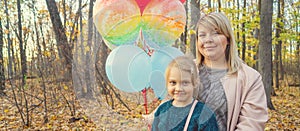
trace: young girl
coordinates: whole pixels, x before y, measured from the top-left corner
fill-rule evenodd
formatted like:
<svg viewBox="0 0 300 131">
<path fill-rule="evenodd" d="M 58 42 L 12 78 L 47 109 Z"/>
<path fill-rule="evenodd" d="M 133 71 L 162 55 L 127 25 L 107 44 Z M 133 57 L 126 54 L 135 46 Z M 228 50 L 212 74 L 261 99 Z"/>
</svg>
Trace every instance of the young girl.
<svg viewBox="0 0 300 131">
<path fill-rule="evenodd" d="M 199 79 L 197 69 L 195 64 L 193 60 L 186 56 L 180 56 L 173 60 L 168 66 L 165 73 L 166 85 L 168 92 L 172 99 L 160 105 L 156 111 L 154 115 L 154 120 L 152 126 L 152 131 L 167 131 L 174 130 L 178 131 L 187 130 L 206 130 L 213 131 L 218 130 L 218 125 L 214 113 L 206 106 L 202 103 L 197 101 L 198 100 L 193 99 L 198 96 L 199 89 Z"/>
</svg>

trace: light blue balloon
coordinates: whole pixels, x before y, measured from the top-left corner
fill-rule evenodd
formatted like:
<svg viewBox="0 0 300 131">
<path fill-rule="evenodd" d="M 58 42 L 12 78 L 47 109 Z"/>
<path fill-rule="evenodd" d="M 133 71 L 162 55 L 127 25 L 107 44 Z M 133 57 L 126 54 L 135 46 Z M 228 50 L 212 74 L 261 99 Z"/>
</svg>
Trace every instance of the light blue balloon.
<svg viewBox="0 0 300 131">
<path fill-rule="evenodd" d="M 167 94 L 166 84 L 165 77 L 165 71 L 170 62 L 174 59 L 179 56 L 183 56 L 184 54 L 179 49 L 172 47 L 163 47 L 158 50 L 154 51 L 151 57 L 152 72 L 150 78 L 150 84 L 151 88 L 153 88 L 155 95 L 161 99 L 165 98 L 165 97 Z"/>
<path fill-rule="evenodd" d="M 119 89 L 126 92 L 136 92 L 141 90 L 145 88 L 150 83 L 148 82 L 151 69 L 150 59 L 147 55 L 142 49 L 136 46 L 132 45 L 122 45 L 112 50 L 107 59 L 105 69 L 106 67 L 106 73 L 111 83 Z"/>
<path fill-rule="evenodd" d="M 154 91 L 155 96 L 162 100 L 163 99 L 167 96 L 167 92 L 166 83 L 165 77 L 163 72 L 156 70 L 157 71 L 153 71 L 150 76 L 150 85 L 151 87 Z"/>
<path fill-rule="evenodd" d="M 116 54 L 117 51 L 118 53 L 118 49 L 115 49 L 111 51 L 106 60 L 105 68 L 106 74 L 108 78 L 113 85 L 115 85 L 115 82 L 113 81 L 112 72 L 112 67 L 114 60 L 114 58 Z"/>
<path fill-rule="evenodd" d="M 147 53 L 146 53 L 143 51 L 134 56 L 129 64 L 129 69 L 128 67 L 129 72 L 128 76 L 131 86 L 138 91 L 140 91 L 146 88 L 149 84 L 149 77 L 151 73 L 152 70 L 150 58 Z"/>
<path fill-rule="evenodd" d="M 164 47 L 158 50 L 154 51 L 153 55 L 151 57 L 152 71 L 158 70 L 164 73 L 166 68 L 170 62 L 174 59 L 179 56 L 183 56 L 185 54 L 183 53 L 178 49 L 173 47 Z"/>
</svg>

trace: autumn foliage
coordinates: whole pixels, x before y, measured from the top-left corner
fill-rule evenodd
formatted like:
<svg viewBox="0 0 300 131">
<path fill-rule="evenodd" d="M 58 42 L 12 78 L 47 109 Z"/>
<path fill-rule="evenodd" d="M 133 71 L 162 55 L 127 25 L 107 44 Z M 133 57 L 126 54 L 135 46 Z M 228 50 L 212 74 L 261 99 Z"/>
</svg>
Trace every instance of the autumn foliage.
<svg viewBox="0 0 300 131">
<path fill-rule="evenodd" d="M 99 117 L 97 122 L 93 121 L 90 114 L 83 104 L 76 100 L 70 83 L 66 82 L 61 82 L 58 84 L 48 81 L 46 86 L 50 88 L 47 97 L 48 105 L 48 115 L 49 119 L 47 123 L 44 122 L 44 108 L 41 102 L 42 95 L 42 91 L 37 79 L 32 80 L 28 80 L 28 88 L 26 92 L 31 95 L 28 97 L 30 108 L 30 118 L 31 122 L 29 127 L 22 124 L 20 116 L 16 107 L 13 102 L 13 98 L 11 92 L 7 91 L 5 96 L 1 96 L 0 101 L 0 128 L 6 130 L 24 129 L 27 130 L 110 130 L 121 130 L 125 129 L 132 130 L 146 130 L 147 126 L 142 119 L 141 115 L 146 113 L 142 97 L 140 93 L 131 94 L 119 92 L 122 94 L 124 100 L 132 110 L 128 111 L 124 106 L 116 101 L 113 110 L 111 106 L 103 101 L 102 107 L 95 109 L 88 109 L 90 110 Z M 296 87 L 284 87 L 275 90 L 277 96 L 273 96 L 272 99 L 276 110 L 269 110 L 269 118 L 265 130 L 300 130 L 300 88 Z M 149 89 L 148 93 L 149 100 L 148 107 L 151 112 L 160 102 L 155 99 L 151 99 L 153 95 Z M 72 110 L 76 110 L 76 113 L 72 115 Z M 96 104 L 86 102 L 84 104 Z M 9 86 L 6 90 L 10 90 Z M 64 94 L 72 94 L 70 95 L 62 95 Z M 75 103 L 73 107 L 71 103 Z"/>
</svg>

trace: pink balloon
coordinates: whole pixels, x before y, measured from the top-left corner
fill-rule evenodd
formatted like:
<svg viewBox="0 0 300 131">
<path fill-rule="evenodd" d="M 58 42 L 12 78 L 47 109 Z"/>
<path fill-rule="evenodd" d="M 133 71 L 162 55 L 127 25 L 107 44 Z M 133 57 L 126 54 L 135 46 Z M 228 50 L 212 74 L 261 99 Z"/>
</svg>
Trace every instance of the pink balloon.
<svg viewBox="0 0 300 131">
<path fill-rule="evenodd" d="M 186 0 L 180 0 L 180 2 L 184 3 Z"/>
<path fill-rule="evenodd" d="M 142 16 L 144 10 L 147 5 L 151 0 L 135 0 L 137 3 L 140 9 L 140 12 Z"/>
</svg>

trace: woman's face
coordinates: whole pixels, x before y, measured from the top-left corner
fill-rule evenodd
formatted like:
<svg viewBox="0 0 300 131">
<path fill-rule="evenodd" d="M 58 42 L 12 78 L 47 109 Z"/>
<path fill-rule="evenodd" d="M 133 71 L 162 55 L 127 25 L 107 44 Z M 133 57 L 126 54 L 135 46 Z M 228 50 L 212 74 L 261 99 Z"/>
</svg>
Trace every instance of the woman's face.
<svg viewBox="0 0 300 131">
<path fill-rule="evenodd" d="M 197 43 L 198 51 L 204 56 L 205 60 L 218 61 L 225 61 L 225 51 L 227 44 L 229 44 L 225 35 L 222 34 L 216 30 L 212 30 L 212 29 L 201 26 L 198 30 L 198 39 Z"/>
</svg>

